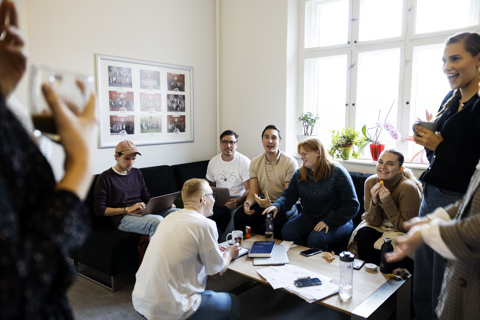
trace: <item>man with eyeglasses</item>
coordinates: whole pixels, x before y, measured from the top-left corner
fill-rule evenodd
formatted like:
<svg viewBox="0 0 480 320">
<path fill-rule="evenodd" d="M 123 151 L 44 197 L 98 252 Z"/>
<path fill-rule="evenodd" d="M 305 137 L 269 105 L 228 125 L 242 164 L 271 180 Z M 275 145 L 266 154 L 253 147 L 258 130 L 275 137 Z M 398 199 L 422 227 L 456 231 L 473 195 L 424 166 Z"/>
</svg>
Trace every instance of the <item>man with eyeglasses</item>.
<svg viewBox="0 0 480 320">
<path fill-rule="evenodd" d="M 215 187 L 228 188 L 231 199 L 226 203 L 225 207 L 214 207 L 212 219 L 216 222 L 219 230 L 221 243 L 226 239 L 226 235 L 235 229 L 233 219 L 236 211 L 241 208 L 247 196 L 249 188 L 249 173 L 250 159 L 236 151 L 238 144 L 238 134 L 231 130 L 226 130 L 220 136 L 220 141 L 221 153 L 212 158 L 209 163 L 207 169 L 206 178 L 209 182 L 211 187 Z"/>
<path fill-rule="evenodd" d="M 297 161 L 292 157 L 282 152 L 279 148 L 282 141 L 282 136 L 280 130 L 274 125 L 269 125 L 262 131 L 262 142 L 265 152 L 262 154 L 252 159 L 249 170 L 250 176 L 250 191 L 244 204 L 244 209 L 236 212 L 234 219 L 235 230 L 244 230 L 246 226 L 250 226 L 253 232 L 259 234 L 264 234 L 265 228 L 265 216 L 261 214 L 267 208 L 281 195 L 290 182 L 292 176 L 298 167 Z M 274 237 L 277 239 L 282 239 L 281 230 L 290 217 L 296 213 L 296 204 L 294 207 L 284 215 L 276 215 L 274 221 Z"/>
<path fill-rule="evenodd" d="M 132 299 L 135 310 L 144 318 L 149 319 L 237 319 L 240 313 L 240 301 L 238 297 L 232 294 L 205 290 L 207 277 L 218 278 L 226 271 L 232 259 L 238 256 L 239 248 L 237 244 L 224 248 L 219 246 L 217 229 L 214 222 L 206 217 L 213 215 L 214 194 L 207 181 L 203 179 L 191 179 L 186 181 L 181 191 L 185 209 L 170 214 L 161 223 L 156 234 L 151 240 L 141 265 L 136 275 L 136 282 L 132 295 Z"/>
</svg>

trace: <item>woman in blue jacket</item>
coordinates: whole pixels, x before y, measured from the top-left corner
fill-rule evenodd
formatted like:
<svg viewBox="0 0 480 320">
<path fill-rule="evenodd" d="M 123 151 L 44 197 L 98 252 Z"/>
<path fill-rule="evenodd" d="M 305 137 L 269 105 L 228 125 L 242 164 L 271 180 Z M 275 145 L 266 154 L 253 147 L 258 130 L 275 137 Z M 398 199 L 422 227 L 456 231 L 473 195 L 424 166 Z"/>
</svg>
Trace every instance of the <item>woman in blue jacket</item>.
<svg viewBox="0 0 480 320">
<path fill-rule="evenodd" d="M 343 167 L 327 159 L 325 150 L 322 143 L 316 138 L 309 138 L 299 143 L 298 150 L 304 165 L 296 171 L 292 177 L 289 185 L 283 194 L 269 207 L 263 213 L 273 212 L 274 218 L 279 211 L 286 212 L 300 198 L 303 206 L 300 215 L 286 223 L 282 229 L 282 235 L 284 240 L 294 241 L 294 243 L 318 248 L 327 251 L 330 246 L 348 237 L 353 229 L 352 219 L 358 212 L 359 204 L 351 177 Z"/>
</svg>

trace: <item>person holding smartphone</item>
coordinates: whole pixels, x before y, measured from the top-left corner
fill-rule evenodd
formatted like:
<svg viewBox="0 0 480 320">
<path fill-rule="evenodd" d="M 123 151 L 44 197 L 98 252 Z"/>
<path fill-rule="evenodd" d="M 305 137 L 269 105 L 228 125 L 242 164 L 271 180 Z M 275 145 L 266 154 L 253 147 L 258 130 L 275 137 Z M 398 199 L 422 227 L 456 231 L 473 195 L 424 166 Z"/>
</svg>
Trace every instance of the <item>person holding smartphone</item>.
<svg viewBox="0 0 480 320">
<path fill-rule="evenodd" d="M 437 132 L 433 132 L 420 126 L 416 126 L 415 142 L 425 147 L 430 167 L 421 175 L 420 179 L 424 184 L 424 197 L 421 204 L 419 216 L 423 217 L 440 207 L 445 207 L 461 199 L 465 193 L 476 166 L 480 158 L 480 148 L 471 146 L 480 146 L 480 99 L 477 93 L 479 89 L 480 63 L 480 34 L 467 32 L 452 36 L 446 40 L 443 56 L 443 70 L 450 84 L 452 90 L 443 101 L 436 118 Z M 440 292 L 445 266 L 444 258 L 427 246 L 423 246 L 415 252 L 415 260 L 413 286 L 413 304 L 418 319 L 436 319 L 435 308 Z"/>
<path fill-rule="evenodd" d="M 328 252 L 330 246 L 348 237 L 353 228 L 352 218 L 358 213 L 359 204 L 351 177 L 343 167 L 327 159 L 324 147 L 320 140 L 316 138 L 309 138 L 299 143 L 297 148 L 304 165 L 294 173 L 286 190 L 274 203 L 263 211 L 263 215 L 272 211 L 274 216 L 287 210 L 300 198 L 302 202 L 303 208 L 299 215 L 286 223 L 281 230 L 284 240 L 292 241 L 296 244 L 320 249 Z"/>
</svg>

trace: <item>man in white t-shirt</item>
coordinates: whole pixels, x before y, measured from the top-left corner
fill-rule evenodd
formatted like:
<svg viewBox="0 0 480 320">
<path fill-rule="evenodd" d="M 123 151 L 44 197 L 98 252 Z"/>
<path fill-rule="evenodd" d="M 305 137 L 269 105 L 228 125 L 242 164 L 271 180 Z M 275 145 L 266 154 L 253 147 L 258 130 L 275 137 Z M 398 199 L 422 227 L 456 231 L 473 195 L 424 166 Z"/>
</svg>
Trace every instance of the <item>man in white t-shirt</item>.
<svg viewBox="0 0 480 320">
<path fill-rule="evenodd" d="M 230 201 L 226 203 L 225 207 L 214 207 L 214 213 L 212 218 L 217 224 L 220 236 L 220 242 L 226 241 L 226 235 L 235 229 L 233 220 L 236 211 L 241 208 L 248 194 L 250 177 L 249 176 L 250 159 L 236 151 L 238 144 L 238 136 L 233 130 L 226 130 L 220 136 L 220 141 L 221 153 L 210 160 L 207 170 L 206 178 L 209 182 L 211 187 L 217 187 L 228 188 L 231 197 Z"/>
<path fill-rule="evenodd" d="M 184 203 L 184 209 L 172 213 L 163 220 L 150 242 L 142 263 L 136 275 L 136 282 L 132 295 L 132 299 L 135 310 L 147 320 L 164 319 L 237 319 L 240 313 L 240 301 L 237 296 L 229 293 L 219 293 L 205 289 L 208 275 L 218 278 L 226 271 L 232 259 L 238 256 L 239 249 L 237 244 L 221 250 L 217 241 L 218 235 L 215 223 L 207 218 L 213 214 L 213 205 L 215 201 L 215 195 L 205 179 L 191 179 L 185 182 L 181 192 Z"/>
</svg>

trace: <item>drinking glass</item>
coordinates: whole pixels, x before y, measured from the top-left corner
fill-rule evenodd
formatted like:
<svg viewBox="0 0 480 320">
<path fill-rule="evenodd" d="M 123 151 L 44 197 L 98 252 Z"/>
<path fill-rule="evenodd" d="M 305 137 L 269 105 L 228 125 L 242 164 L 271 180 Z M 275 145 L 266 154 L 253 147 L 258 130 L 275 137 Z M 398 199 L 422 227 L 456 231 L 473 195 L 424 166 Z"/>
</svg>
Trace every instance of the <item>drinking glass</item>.
<svg viewBox="0 0 480 320">
<path fill-rule="evenodd" d="M 93 89 L 93 77 L 88 75 L 84 75 L 39 64 L 35 64 L 31 67 L 29 89 L 29 94 L 32 120 L 35 127 L 41 134 L 57 142 L 61 141 L 60 140 L 51 110 L 44 96 L 41 88 L 42 84 L 49 84 L 56 93 L 59 99 L 68 104 L 71 103 L 78 107 L 78 112 L 82 112 L 85 105 L 88 100 Z M 77 80 L 83 82 L 85 89 L 83 93 L 76 83 Z"/>
</svg>

